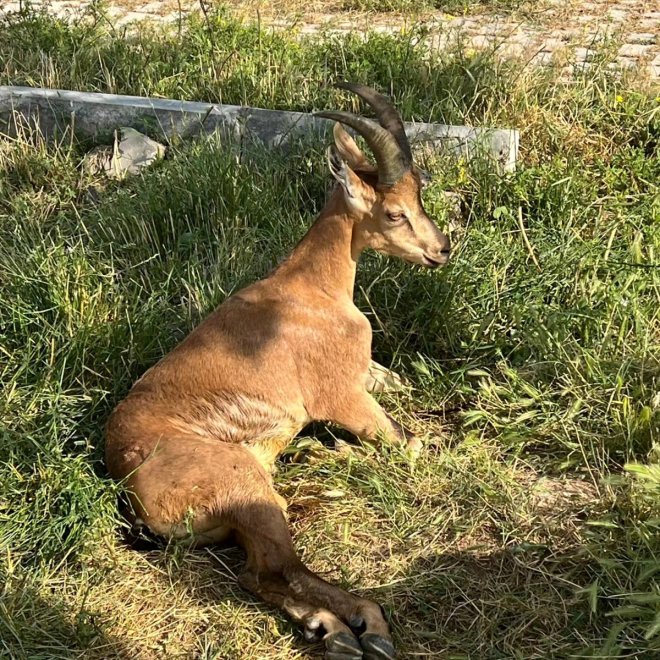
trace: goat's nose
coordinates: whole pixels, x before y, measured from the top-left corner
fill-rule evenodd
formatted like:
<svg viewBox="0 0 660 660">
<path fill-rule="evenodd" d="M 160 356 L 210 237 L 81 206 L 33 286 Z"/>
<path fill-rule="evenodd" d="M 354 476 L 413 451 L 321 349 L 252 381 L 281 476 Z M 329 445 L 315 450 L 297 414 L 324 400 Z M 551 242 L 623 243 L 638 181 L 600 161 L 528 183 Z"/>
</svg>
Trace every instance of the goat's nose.
<svg viewBox="0 0 660 660">
<path fill-rule="evenodd" d="M 449 238 L 444 234 L 443 234 L 437 249 L 437 254 L 445 257 L 449 256 L 451 250 Z"/>
</svg>

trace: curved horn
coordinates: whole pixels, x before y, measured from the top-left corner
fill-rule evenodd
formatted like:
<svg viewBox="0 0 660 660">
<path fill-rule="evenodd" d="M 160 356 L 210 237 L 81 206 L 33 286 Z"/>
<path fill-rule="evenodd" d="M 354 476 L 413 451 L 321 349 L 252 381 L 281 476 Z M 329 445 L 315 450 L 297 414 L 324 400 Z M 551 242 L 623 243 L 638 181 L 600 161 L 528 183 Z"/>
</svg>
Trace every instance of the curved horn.
<svg viewBox="0 0 660 660">
<path fill-rule="evenodd" d="M 402 177 L 409 168 L 398 142 L 392 134 L 374 121 L 344 111 L 326 111 L 315 113 L 314 116 L 338 121 L 354 129 L 364 138 L 375 156 L 378 167 L 378 183 L 384 186 L 392 186 Z"/>
<path fill-rule="evenodd" d="M 400 147 L 408 164 L 412 164 L 412 154 L 411 149 L 402 120 L 397 110 L 385 95 L 380 94 L 370 87 L 360 84 L 345 82 L 335 83 L 337 88 L 344 89 L 353 93 L 359 96 L 371 106 L 376 112 L 380 125 L 392 133 Z"/>
</svg>

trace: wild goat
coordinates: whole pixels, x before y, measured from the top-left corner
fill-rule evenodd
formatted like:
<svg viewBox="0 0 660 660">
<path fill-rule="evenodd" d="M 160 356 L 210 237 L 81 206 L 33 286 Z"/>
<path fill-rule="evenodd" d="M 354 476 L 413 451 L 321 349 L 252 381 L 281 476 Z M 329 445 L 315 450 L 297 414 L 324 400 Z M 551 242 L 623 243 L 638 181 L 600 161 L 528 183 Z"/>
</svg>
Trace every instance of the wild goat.
<svg viewBox="0 0 660 660">
<path fill-rule="evenodd" d="M 424 174 L 413 164 L 411 150 L 399 114 L 385 97 L 362 85 L 342 83 L 338 86 L 358 95 L 374 108 L 380 123 L 346 112 L 320 112 L 317 116 L 334 120 L 335 145 L 327 149 L 329 169 L 338 184 L 317 220 L 288 257 L 269 275 L 228 298 L 170 353 L 146 372 L 112 413 L 107 425 L 106 460 L 111 476 L 125 481 L 136 518 L 155 534 L 179 538 L 192 534 L 197 543 L 220 542 L 232 535 L 248 553 L 239 584 L 304 625 L 306 639 L 324 639 L 328 660 L 389 659 L 395 657 L 390 631 L 380 606 L 329 584 L 310 571 L 296 555 L 285 516 L 286 502 L 273 489 L 271 471 L 277 457 L 304 426 L 315 419 L 336 424 L 363 438 L 381 438 L 418 447 L 420 441 L 391 418 L 367 391 L 372 335 L 369 321 L 352 302 L 357 262 L 366 247 L 434 269 L 449 259 L 449 240 L 425 213 L 421 199 Z M 341 125 L 350 126 L 364 138 L 376 158 L 374 167 Z"/>
</svg>

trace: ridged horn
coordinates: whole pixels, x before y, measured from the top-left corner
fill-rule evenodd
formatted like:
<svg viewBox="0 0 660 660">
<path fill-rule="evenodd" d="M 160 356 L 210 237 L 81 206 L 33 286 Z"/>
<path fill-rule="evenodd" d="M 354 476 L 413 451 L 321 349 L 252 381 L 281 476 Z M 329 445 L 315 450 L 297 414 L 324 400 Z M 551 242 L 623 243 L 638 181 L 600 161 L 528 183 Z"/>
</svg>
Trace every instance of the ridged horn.
<svg viewBox="0 0 660 660">
<path fill-rule="evenodd" d="M 347 90 L 359 96 L 373 108 L 377 115 L 380 125 L 392 133 L 400 147 L 409 167 L 412 163 L 412 154 L 411 149 L 402 120 L 397 110 L 387 97 L 364 85 L 342 81 L 334 85 L 338 88 Z"/>
<path fill-rule="evenodd" d="M 405 173 L 410 168 L 396 138 L 386 129 L 374 121 L 343 111 L 325 111 L 314 113 L 314 116 L 338 121 L 352 128 L 364 138 L 374 155 L 378 166 L 378 184 L 388 187 L 394 185 Z"/>
</svg>

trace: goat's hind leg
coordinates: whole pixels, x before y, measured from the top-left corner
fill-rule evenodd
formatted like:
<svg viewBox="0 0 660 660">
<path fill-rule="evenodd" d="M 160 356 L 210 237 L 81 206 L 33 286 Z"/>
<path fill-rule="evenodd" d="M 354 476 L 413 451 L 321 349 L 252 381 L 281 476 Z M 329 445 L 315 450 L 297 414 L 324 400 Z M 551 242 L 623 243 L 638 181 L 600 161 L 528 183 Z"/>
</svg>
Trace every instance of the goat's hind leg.
<svg viewBox="0 0 660 660">
<path fill-rule="evenodd" d="M 263 501 L 245 513 L 243 520 L 237 520 L 236 533 L 248 556 L 248 561 L 238 580 L 244 587 L 265 601 L 284 610 L 295 620 L 303 624 L 307 641 L 324 640 L 327 660 L 352 660 L 363 657 L 369 660 L 390 660 L 395 657 L 389 629 L 379 605 L 368 600 L 360 598 L 324 581 L 308 569 L 297 556 L 282 512 L 274 501 Z"/>
<path fill-rule="evenodd" d="M 305 626 L 305 636 L 308 640 L 321 639 L 325 642 L 327 660 L 355 660 L 363 657 L 369 660 L 388 660 L 394 657 L 389 628 L 377 604 L 350 594 L 324 581 L 307 569 L 296 555 L 281 504 L 264 469 L 250 453 L 242 447 L 196 437 L 162 440 L 157 450 L 129 478 L 128 483 L 139 515 L 155 533 L 181 536 L 188 530 L 202 543 L 222 539 L 232 530 L 247 553 L 247 563 L 239 578 L 241 585 L 265 601 L 286 611 L 292 618 Z"/>
<path fill-rule="evenodd" d="M 351 660 L 364 657 L 370 660 L 391 660 L 395 656 L 388 625 L 383 616 L 382 609 L 377 604 L 344 591 L 324 581 L 305 567 L 295 554 L 288 529 L 283 522 L 282 514 L 270 505 L 260 514 L 261 525 L 239 531 L 239 537 L 248 554 L 248 562 L 239 579 L 243 586 L 264 600 L 285 610 L 292 618 L 305 626 L 305 636 L 309 641 L 321 639 L 326 643 L 326 660 Z"/>
</svg>

